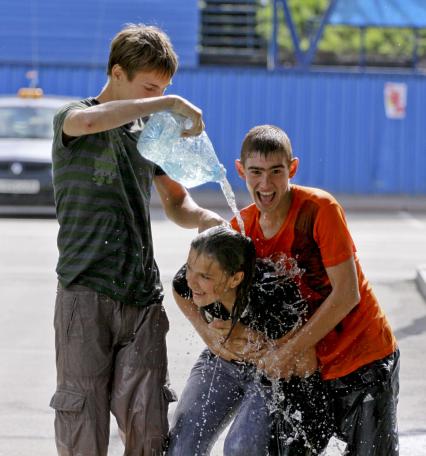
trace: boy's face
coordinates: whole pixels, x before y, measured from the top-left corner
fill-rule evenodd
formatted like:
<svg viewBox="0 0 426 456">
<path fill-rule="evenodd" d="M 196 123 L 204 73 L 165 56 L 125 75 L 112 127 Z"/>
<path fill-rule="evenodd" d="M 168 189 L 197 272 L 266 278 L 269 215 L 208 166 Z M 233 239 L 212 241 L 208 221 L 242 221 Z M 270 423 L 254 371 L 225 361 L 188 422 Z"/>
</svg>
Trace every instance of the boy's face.
<svg viewBox="0 0 426 456">
<path fill-rule="evenodd" d="M 146 98 L 162 96 L 171 82 L 170 76 L 162 74 L 156 71 L 140 71 L 135 73 L 133 79 L 129 80 L 126 72 L 119 65 L 115 65 L 112 70 L 111 74 L 111 78 L 116 89 L 117 99 L 125 100 L 130 99 Z"/>
<path fill-rule="evenodd" d="M 289 164 L 284 154 L 270 154 L 267 156 L 254 152 L 248 156 L 244 164 L 239 160 L 236 161 L 236 166 L 238 173 L 246 182 L 247 188 L 254 202 L 261 213 L 267 213 L 272 214 L 280 211 L 288 199 L 289 185 L 289 179 L 295 175 L 297 170 L 298 162 L 298 158 L 293 158 Z"/>
</svg>

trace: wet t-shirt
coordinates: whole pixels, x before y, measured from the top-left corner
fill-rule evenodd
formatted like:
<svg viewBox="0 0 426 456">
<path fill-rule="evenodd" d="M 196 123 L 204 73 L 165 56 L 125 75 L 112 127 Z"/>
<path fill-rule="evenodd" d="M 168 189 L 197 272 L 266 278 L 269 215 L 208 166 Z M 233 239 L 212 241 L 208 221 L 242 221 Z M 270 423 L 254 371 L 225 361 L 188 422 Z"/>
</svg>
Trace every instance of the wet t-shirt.
<svg viewBox="0 0 426 456">
<path fill-rule="evenodd" d="M 317 354 L 322 367 L 321 371 L 324 379 L 331 379 L 344 376 L 371 362 L 382 358 L 392 353 L 396 348 L 396 342 L 388 322 L 362 270 L 356 254 L 356 250 L 347 225 L 343 209 L 332 195 L 320 189 L 291 185 L 292 199 L 288 214 L 279 231 L 271 238 L 267 239 L 263 234 L 259 221 L 260 214 L 254 203 L 241 211 L 246 234 L 253 240 L 258 257 L 272 257 L 283 254 L 296 261 L 298 266 L 302 271 L 300 287 L 303 296 L 308 302 L 310 313 L 314 313 L 331 292 L 332 288 L 325 268 L 336 266 L 353 257 L 355 262 L 361 299 L 358 305 L 325 337 L 317 345 Z M 235 217 L 231 222 L 234 229 L 240 231 Z"/>
<path fill-rule="evenodd" d="M 164 173 L 158 166 L 143 157 L 138 151 L 136 146 L 143 124 L 140 120 L 108 131 L 77 137 L 64 144 L 62 134 L 64 120 L 70 110 L 87 108 L 98 104 L 97 100 L 91 98 L 69 104 L 60 109 L 54 118 L 53 165 L 53 179 L 57 217 L 60 225 L 58 237 L 59 260 L 56 268 L 59 280 L 64 287 L 74 284 L 85 285 L 116 300 L 129 304 L 143 306 L 163 299 L 163 291 L 157 266 L 154 260 L 149 207 L 153 177 Z"/>
<path fill-rule="evenodd" d="M 295 279 L 285 271 L 277 269 L 276 264 L 268 260 L 260 260 L 256 261 L 255 275 L 249 293 L 248 304 L 241 317 L 240 322 L 252 328 L 265 334 L 268 338 L 273 339 L 279 338 L 298 325 L 302 324 L 306 311 L 306 302 L 302 297 Z M 186 270 L 185 264 L 174 277 L 173 286 L 176 292 L 181 296 L 187 299 L 192 299 L 192 293 L 185 278 Z M 216 318 L 226 320 L 230 318 L 230 314 L 220 302 L 215 302 L 201 308 L 208 320 Z"/>
</svg>

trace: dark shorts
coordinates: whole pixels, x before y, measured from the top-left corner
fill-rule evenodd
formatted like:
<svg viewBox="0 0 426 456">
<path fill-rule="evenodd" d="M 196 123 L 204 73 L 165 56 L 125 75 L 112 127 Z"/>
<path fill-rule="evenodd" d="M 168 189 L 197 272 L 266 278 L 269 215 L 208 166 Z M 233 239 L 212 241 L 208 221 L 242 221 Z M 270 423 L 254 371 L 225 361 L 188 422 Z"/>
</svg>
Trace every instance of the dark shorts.
<svg viewBox="0 0 426 456">
<path fill-rule="evenodd" d="M 344 377 L 327 381 L 335 423 L 337 436 L 348 444 L 344 455 L 357 456 L 397 456 L 399 452 L 397 417 L 397 409 L 399 390 L 399 349 L 389 356 L 371 363 Z"/>
<path fill-rule="evenodd" d="M 66 288 L 58 287 L 54 319 L 57 375 L 57 389 L 50 404 L 55 410 L 55 431 L 58 454 L 62 456 L 106 456 L 109 441 L 110 411 L 114 414 L 125 441 L 125 455 L 161 455 L 168 431 L 167 413 L 169 401 L 175 400 L 174 393 L 168 388 L 166 334 L 169 328 L 168 318 L 162 304 L 154 304 L 144 307 L 125 305 L 79 284 Z"/>
<path fill-rule="evenodd" d="M 281 380 L 277 384 L 275 395 L 278 399 L 275 404 L 274 425 L 269 449 L 269 453 L 274 456 L 297 456 L 318 455 L 322 453 L 334 431 L 330 402 L 328 395 L 326 383 L 322 380 L 319 371 L 306 378 L 292 377 L 289 381 Z"/>
</svg>

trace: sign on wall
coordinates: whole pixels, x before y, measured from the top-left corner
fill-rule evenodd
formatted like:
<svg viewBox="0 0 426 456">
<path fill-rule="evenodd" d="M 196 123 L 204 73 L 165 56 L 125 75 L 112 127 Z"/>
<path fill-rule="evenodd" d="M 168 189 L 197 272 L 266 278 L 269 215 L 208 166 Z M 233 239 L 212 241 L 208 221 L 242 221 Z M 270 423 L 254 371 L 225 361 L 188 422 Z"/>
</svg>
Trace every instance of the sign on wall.
<svg viewBox="0 0 426 456">
<path fill-rule="evenodd" d="M 384 89 L 384 100 L 385 110 L 386 116 L 390 119 L 401 119 L 405 118 L 406 113 L 407 95 L 407 85 L 404 83 L 398 83 L 386 82 Z"/>
</svg>

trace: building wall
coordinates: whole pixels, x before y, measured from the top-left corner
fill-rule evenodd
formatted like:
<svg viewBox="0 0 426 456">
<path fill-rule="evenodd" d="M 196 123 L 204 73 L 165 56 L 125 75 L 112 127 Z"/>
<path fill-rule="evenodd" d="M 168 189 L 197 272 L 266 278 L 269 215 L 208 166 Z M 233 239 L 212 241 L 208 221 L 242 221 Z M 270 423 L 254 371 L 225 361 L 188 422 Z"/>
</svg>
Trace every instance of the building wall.
<svg viewBox="0 0 426 456">
<path fill-rule="evenodd" d="M 234 160 L 238 156 L 241 142 L 248 129 L 257 124 L 275 124 L 286 130 L 292 140 L 294 152 L 300 159 L 300 167 L 295 181 L 306 185 L 322 187 L 334 192 L 350 194 L 389 194 L 426 195 L 426 129 L 423 124 L 426 114 L 426 85 L 424 76 L 412 74 L 387 74 L 275 71 L 228 68 L 179 69 L 168 92 L 187 97 L 203 109 L 207 131 L 221 160 L 227 169 L 231 184 L 236 188 L 243 188 L 243 183 L 234 171 Z M 47 93 L 83 97 L 97 94 L 106 81 L 103 69 L 61 65 L 47 65 L 40 68 L 40 84 Z M 387 82 L 404 83 L 407 90 L 406 114 L 403 119 L 391 119 L 385 115 L 384 88 Z M 31 67 L 23 65 L 0 65 L 0 85 L 2 93 L 14 92 L 25 83 L 25 72 Z"/>
</svg>

